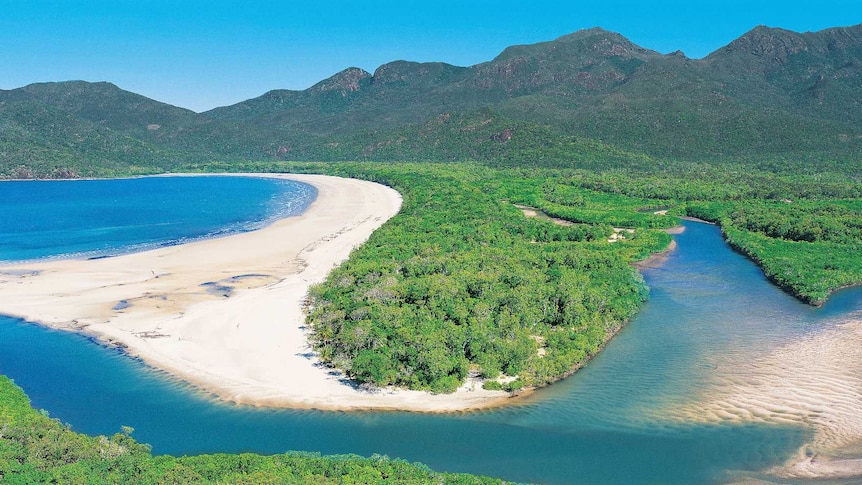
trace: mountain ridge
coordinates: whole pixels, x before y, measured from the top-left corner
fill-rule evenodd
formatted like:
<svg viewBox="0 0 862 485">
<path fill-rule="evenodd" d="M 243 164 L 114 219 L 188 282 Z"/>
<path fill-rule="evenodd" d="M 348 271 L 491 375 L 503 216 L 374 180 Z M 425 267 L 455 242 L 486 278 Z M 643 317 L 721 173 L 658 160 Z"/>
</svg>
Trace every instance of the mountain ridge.
<svg viewBox="0 0 862 485">
<path fill-rule="evenodd" d="M 465 67 L 439 62 L 391 61 L 370 72 L 351 66 L 303 90 L 276 89 L 242 102 L 197 113 L 123 90 L 110 83 L 65 82 L 38 83 L 0 93 L 0 117 L 8 128 L 0 137 L 5 147 L 17 141 L 34 146 L 34 150 L 0 150 L 0 172 L 9 177 L 11 167 L 30 164 L 50 165 L 51 145 L 60 159 L 92 164 L 96 147 L 81 151 L 77 133 L 60 134 L 56 142 L 43 142 L 51 131 L 38 123 L 21 123 L 21 110 L 39 109 L 45 124 L 77 124 L 93 136 L 140 149 L 103 150 L 99 157 L 166 170 L 184 160 L 229 160 L 274 159 L 319 160 L 377 159 L 387 146 L 419 146 L 405 138 L 421 139 L 431 145 L 414 153 L 394 151 L 410 158 L 420 153 L 429 160 L 450 160 L 461 151 L 465 158 L 491 160 L 535 157 L 523 163 L 566 164 L 564 153 L 549 156 L 541 150 L 560 146 L 559 140 L 582 140 L 640 156 L 697 160 L 804 157 L 815 158 L 853 158 L 862 146 L 862 24 L 803 33 L 760 25 L 701 59 L 690 59 L 680 52 L 664 54 L 638 46 L 622 35 L 596 27 L 575 32 L 550 41 L 507 47 L 491 60 Z M 453 125 L 433 121 L 449 117 L 467 125 L 457 129 L 477 129 L 471 118 L 490 112 L 497 131 L 470 138 L 453 131 Z M 542 139 L 517 140 L 525 132 Z M 456 149 L 432 149 L 453 142 Z M 500 141 L 493 145 L 485 142 L 492 137 Z"/>
</svg>

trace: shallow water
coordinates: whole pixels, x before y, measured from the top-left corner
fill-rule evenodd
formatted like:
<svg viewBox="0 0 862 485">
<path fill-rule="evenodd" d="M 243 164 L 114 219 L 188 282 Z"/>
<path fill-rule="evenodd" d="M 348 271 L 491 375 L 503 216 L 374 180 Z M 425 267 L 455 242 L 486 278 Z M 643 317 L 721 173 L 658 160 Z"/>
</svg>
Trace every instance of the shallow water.
<svg viewBox="0 0 862 485">
<path fill-rule="evenodd" d="M 9 319 L 0 319 L 0 371 L 16 379 L 36 405 L 87 434 L 111 434 L 124 425 L 135 427 L 134 437 L 153 445 L 154 452 L 177 454 L 248 451 L 271 453 L 300 450 L 368 455 L 377 453 L 425 463 L 435 469 L 486 474 L 514 480 L 547 483 L 721 483 L 745 477 L 770 478 L 759 472 L 783 463 L 815 433 L 805 426 L 731 422 L 698 423 L 675 416 L 672 411 L 690 404 L 711 385 L 718 366 L 752 360 L 813 333 L 836 326 L 854 311 L 862 310 L 862 291 L 855 289 L 840 291 L 820 310 L 801 304 L 768 283 L 753 264 L 728 249 L 714 226 L 686 222 L 687 231 L 677 237 L 678 247 L 661 267 L 644 272 L 652 291 L 650 301 L 597 358 L 575 375 L 502 409 L 452 415 L 428 415 L 392 412 L 356 413 L 260 409 L 221 403 L 114 350 L 104 348 L 78 335 L 55 331 Z"/>
</svg>

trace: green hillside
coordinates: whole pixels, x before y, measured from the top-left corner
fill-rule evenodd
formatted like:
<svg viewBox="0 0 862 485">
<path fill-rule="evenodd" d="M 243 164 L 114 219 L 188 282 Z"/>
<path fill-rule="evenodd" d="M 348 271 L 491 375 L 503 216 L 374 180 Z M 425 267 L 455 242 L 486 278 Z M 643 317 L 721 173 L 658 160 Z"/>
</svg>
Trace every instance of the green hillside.
<svg viewBox="0 0 862 485">
<path fill-rule="evenodd" d="M 688 59 L 681 51 L 665 55 L 639 47 L 618 34 L 599 29 L 585 30 L 544 43 L 509 47 L 491 61 L 467 67 L 398 61 L 380 66 L 373 74 L 357 68 L 347 69 L 302 91 L 274 90 L 248 101 L 198 114 L 127 92 L 109 83 L 70 82 L 37 84 L 0 93 L 0 118 L 7 127 L 0 135 L 5 151 L 0 152 L 0 175 L 67 173 L 94 174 L 95 167 L 106 165 L 170 169 L 177 161 L 300 160 L 475 160 L 496 164 L 566 166 L 586 151 L 636 163 L 646 159 L 756 163 L 768 160 L 838 161 L 858 165 L 862 142 L 862 25 L 801 34 L 760 26 L 703 59 Z M 480 125 L 491 117 L 491 126 Z"/>
<path fill-rule="evenodd" d="M 196 122 L 197 116 L 194 112 L 155 101 L 145 97 L 123 90 L 108 82 L 90 83 L 79 81 L 70 82 L 32 84 L 15 91 L 18 97 L 36 100 L 69 114 L 103 127 L 148 141 L 152 141 L 174 137 L 181 131 Z"/>
<path fill-rule="evenodd" d="M 23 101 L 6 101 L 0 114 L 0 158 L 3 162 L 3 175 L 10 177 L 65 177 L 129 169 L 138 164 L 151 166 L 158 164 L 161 150 L 137 139 L 123 135 L 37 102 Z"/>
</svg>

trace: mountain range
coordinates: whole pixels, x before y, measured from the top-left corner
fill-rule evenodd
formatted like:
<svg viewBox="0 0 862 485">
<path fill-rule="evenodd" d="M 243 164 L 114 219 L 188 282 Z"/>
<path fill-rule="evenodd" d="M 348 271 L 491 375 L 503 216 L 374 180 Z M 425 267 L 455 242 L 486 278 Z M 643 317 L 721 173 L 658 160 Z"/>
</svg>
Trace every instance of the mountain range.
<svg viewBox="0 0 862 485">
<path fill-rule="evenodd" d="M 862 25 L 804 33 L 759 26 L 702 59 L 690 59 L 681 52 L 662 54 L 636 45 L 619 34 L 597 28 L 581 31 L 547 42 L 509 47 L 489 62 L 463 68 L 443 63 L 390 62 L 371 73 L 351 67 L 303 91 L 275 90 L 237 104 L 197 113 L 125 91 L 110 83 L 77 81 L 33 84 L 13 90 L 0 90 L 0 176 L 68 176 L 93 174 L 104 168 L 168 170 L 188 162 L 253 160 L 474 160 L 507 165 L 587 166 L 597 159 L 620 164 L 648 164 L 660 160 L 717 161 L 841 160 L 855 162 L 862 151 Z"/>
</svg>

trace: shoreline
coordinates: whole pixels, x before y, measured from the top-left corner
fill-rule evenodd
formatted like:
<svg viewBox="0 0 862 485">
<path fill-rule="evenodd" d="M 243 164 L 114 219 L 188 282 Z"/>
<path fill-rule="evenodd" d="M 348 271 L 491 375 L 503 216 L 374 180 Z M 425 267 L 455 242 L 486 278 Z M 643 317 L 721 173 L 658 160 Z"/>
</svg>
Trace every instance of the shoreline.
<svg viewBox="0 0 862 485">
<path fill-rule="evenodd" d="M 180 239 L 158 242 L 143 243 L 100 250 L 96 249 L 74 253 L 40 256 L 35 258 L 15 260 L 0 260 L 0 276 L 2 276 L 4 267 L 32 265 L 50 261 L 107 259 L 155 250 L 173 246 L 183 245 L 242 234 L 263 229 L 283 219 L 303 215 L 305 211 L 298 214 L 279 214 L 254 222 L 253 226 L 226 230 L 219 233 L 187 237 Z M 62 182 L 132 180 L 151 178 L 188 177 L 245 177 L 272 178 L 290 180 L 285 174 L 273 173 L 163 173 L 151 175 L 139 175 L 122 177 L 104 178 L 85 177 L 81 178 L 35 179 L 0 179 L 0 183 L 5 182 Z M 306 209 L 313 203 L 313 199 L 307 204 Z"/>
<path fill-rule="evenodd" d="M 226 401 L 257 406 L 343 410 L 398 410 L 428 412 L 453 412 L 498 406 L 511 401 L 508 392 L 483 390 L 477 380 L 468 381 L 453 395 L 395 389 L 362 390 L 337 371 L 321 366 L 307 342 L 304 308 L 309 287 L 324 280 L 329 272 L 401 208 L 401 196 L 395 190 L 372 182 L 319 175 L 259 174 L 200 174 L 282 178 L 307 183 L 317 188 L 318 196 L 303 214 L 285 218 L 253 231 L 102 259 L 61 259 L 0 265 L 0 313 L 50 327 L 84 333 L 107 345 L 123 347 L 124 352 Z M 207 290 L 218 285 L 231 287 L 227 296 Z M 188 173 L 168 176 L 196 176 Z"/>
<path fill-rule="evenodd" d="M 659 252 L 653 253 L 648 257 L 642 260 L 631 263 L 632 266 L 636 268 L 639 272 L 647 269 L 659 267 L 667 260 L 671 253 L 675 251 L 678 245 L 673 238 L 666 248 Z"/>
</svg>

